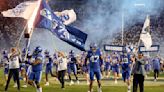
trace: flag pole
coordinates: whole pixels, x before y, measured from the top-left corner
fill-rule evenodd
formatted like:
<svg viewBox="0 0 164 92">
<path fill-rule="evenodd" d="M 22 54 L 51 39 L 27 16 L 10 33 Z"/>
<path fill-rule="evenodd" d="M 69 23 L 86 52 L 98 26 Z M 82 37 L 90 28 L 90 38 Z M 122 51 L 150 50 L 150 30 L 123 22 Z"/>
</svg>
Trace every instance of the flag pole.
<svg viewBox="0 0 164 92">
<path fill-rule="evenodd" d="M 26 24 L 23 29 L 23 31 L 22 31 L 20 36 L 16 43 L 16 49 L 17 47 L 19 54 L 20 52 L 20 56 L 21 58 L 22 54 L 20 50 L 20 42 L 23 36 L 23 34 L 24 34 L 28 24 L 26 22 Z"/>
<path fill-rule="evenodd" d="M 124 44 L 124 12 L 122 12 L 122 47 Z"/>
<path fill-rule="evenodd" d="M 26 44 L 26 48 L 25 59 L 26 59 L 29 48 L 31 41 L 32 36 L 34 29 L 34 24 L 30 24 L 33 23 L 34 23 L 36 18 L 37 18 L 38 11 L 41 3 L 42 1 L 43 0 L 38 0 L 38 4 L 30 18 L 27 23 L 28 25 L 28 30 L 29 36 L 26 41 L 27 41 Z"/>
<path fill-rule="evenodd" d="M 26 24 L 23 29 L 23 31 L 22 31 L 20 36 L 17 42 L 16 47 L 19 47 L 20 46 L 20 42 L 24 34 L 28 24 L 26 22 Z"/>
<path fill-rule="evenodd" d="M 26 39 L 27 43 L 26 41 L 26 50 L 24 60 L 26 60 L 29 48 L 30 45 L 33 32 L 33 28 L 29 29 L 31 30 L 30 37 Z"/>
<path fill-rule="evenodd" d="M 140 45 L 141 39 L 140 41 L 141 36 L 139 36 L 139 40 L 137 44 L 137 49 Z M 142 33 L 142 29 L 141 31 L 140 35 Z"/>
</svg>

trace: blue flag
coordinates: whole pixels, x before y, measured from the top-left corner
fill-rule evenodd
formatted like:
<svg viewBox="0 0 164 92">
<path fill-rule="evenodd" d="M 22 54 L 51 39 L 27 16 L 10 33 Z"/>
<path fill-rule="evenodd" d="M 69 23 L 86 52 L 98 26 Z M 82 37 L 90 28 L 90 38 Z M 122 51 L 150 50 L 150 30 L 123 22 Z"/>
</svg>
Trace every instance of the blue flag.
<svg viewBox="0 0 164 92">
<path fill-rule="evenodd" d="M 50 7 L 49 6 L 46 2 L 45 0 L 42 0 L 42 2 L 40 6 L 40 11 L 38 12 L 40 12 L 38 16 L 38 21 L 36 27 L 41 28 L 49 29 L 50 31 L 60 39 L 77 48 L 84 51 L 85 49 L 85 43 L 87 38 L 87 34 L 81 31 L 80 30 L 73 27 L 64 25 L 62 20 L 58 17 L 52 12 Z"/>
</svg>

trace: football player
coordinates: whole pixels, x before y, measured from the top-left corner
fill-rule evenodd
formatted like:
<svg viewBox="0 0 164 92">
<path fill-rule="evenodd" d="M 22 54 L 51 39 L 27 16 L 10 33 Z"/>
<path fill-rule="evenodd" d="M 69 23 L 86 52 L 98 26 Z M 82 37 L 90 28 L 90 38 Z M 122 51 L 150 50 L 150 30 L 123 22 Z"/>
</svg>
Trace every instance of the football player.
<svg viewBox="0 0 164 92">
<path fill-rule="evenodd" d="M 68 56 L 69 60 L 68 65 L 68 69 L 67 70 L 70 82 L 70 85 L 74 84 L 74 83 L 71 78 L 71 72 L 73 72 L 77 82 L 78 85 L 79 83 L 79 82 L 77 74 L 77 65 L 76 67 L 77 60 L 75 56 L 75 54 L 73 50 L 72 49 L 69 53 L 69 58 Z"/>
<path fill-rule="evenodd" d="M 53 65 L 53 60 L 51 56 L 50 55 L 49 51 L 47 50 L 44 52 L 45 56 L 45 62 L 44 62 L 46 66 L 45 74 L 46 78 L 46 82 L 45 86 L 49 86 L 48 75 L 50 73 L 52 77 L 56 77 L 53 73 L 52 69 Z"/>
<path fill-rule="evenodd" d="M 118 78 L 120 73 L 119 64 L 119 58 L 117 54 L 116 53 L 115 51 L 112 55 L 111 59 L 112 65 L 112 71 L 114 75 L 115 84 L 117 84 L 117 78 Z"/>
<path fill-rule="evenodd" d="M 8 53 L 5 49 L 2 53 L 2 58 L 0 63 L 3 68 L 4 66 L 4 75 L 5 81 L 7 81 L 9 69 L 9 62 Z"/>
<path fill-rule="evenodd" d="M 105 61 L 105 65 L 104 69 L 106 77 L 107 78 L 109 78 L 110 74 L 111 66 L 111 60 L 109 55 L 106 55 L 104 61 Z"/>
<path fill-rule="evenodd" d="M 101 85 L 101 65 L 104 65 L 102 64 L 103 60 L 102 58 L 102 54 L 100 50 L 101 49 L 98 49 L 96 44 L 95 43 L 91 43 L 90 45 L 90 49 L 87 54 L 86 65 L 88 61 L 89 65 L 89 69 L 90 67 L 89 71 L 90 79 L 89 91 L 87 92 L 92 92 L 93 91 L 92 86 L 93 88 L 94 77 L 95 75 L 97 80 L 98 86 L 98 92 L 102 92 Z"/>
<path fill-rule="evenodd" d="M 121 60 L 123 62 L 119 62 L 121 63 L 122 73 L 122 77 L 124 81 L 125 82 L 126 82 L 128 87 L 128 91 L 126 92 L 130 92 L 131 88 L 130 84 L 131 82 L 130 76 L 131 74 L 131 64 L 132 64 L 130 59 L 128 57 L 127 53 L 123 53 Z"/>
<path fill-rule="evenodd" d="M 33 86 L 36 87 L 36 92 L 42 92 L 42 89 L 40 83 L 42 75 L 43 61 L 43 57 L 41 53 L 42 52 L 42 48 L 39 46 L 37 47 L 36 47 L 33 53 L 32 58 L 32 62 L 29 63 L 32 65 L 32 69 L 31 73 L 29 77 L 28 83 Z"/>
</svg>

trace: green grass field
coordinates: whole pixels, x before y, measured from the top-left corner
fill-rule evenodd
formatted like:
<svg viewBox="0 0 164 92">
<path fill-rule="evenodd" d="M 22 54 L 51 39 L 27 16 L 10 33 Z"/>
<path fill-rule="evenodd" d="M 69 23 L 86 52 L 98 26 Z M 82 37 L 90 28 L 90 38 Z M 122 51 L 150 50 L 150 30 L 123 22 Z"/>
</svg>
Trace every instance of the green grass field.
<svg viewBox="0 0 164 92">
<path fill-rule="evenodd" d="M 88 85 L 87 87 L 86 83 L 83 78 L 80 78 L 80 80 L 81 80 L 79 85 L 78 86 L 75 82 L 75 84 L 71 86 L 68 85 L 69 82 L 66 82 L 66 85 L 64 90 L 60 88 L 60 86 L 59 82 L 54 79 L 56 78 L 51 78 L 50 76 L 50 86 L 46 87 L 47 86 L 44 86 L 45 81 L 44 76 L 43 74 L 42 83 L 41 83 L 43 90 L 43 92 L 87 92 L 88 89 Z M 151 76 L 145 80 L 145 92 L 164 92 L 164 74 L 161 74 L 158 81 L 156 82 L 153 81 L 152 74 L 151 74 L 147 76 Z M 114 81 L 113 80 L 109 80 L 108 78 L 108 80 L 104 79 L 103 81 L 102 79 L 102 91 L 105 92 L 127 92 L 126 85 L 121 79 L 118 82 L 118 84 L 114 84 Z M 4 84 L 5 82 L 3 78 L 3 73 L 1 68 L 0 73 L 0 92 L 3 92 L 4 90 Z M 36 92 L 35 89 L 35 88 L 29 86 L 26 88 L 21 88 L 21 92 Z M 13 85 L 13 80 L 11 80 L 10 85 L 8 91 L 9 92 L 17 92 L 17 89 L 12 87 Z M 97 92 L 97 85 L 95 81 L 94 86 L 94 92 Z M 22 80 L 21 83 L 22 84 L 23 84 Z"/>
</svg>

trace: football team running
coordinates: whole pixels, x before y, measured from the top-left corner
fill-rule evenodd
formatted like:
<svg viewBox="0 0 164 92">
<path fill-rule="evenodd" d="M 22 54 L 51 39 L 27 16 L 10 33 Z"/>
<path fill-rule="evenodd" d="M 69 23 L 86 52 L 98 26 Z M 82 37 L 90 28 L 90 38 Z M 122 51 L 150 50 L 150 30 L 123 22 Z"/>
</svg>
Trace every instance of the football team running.
<svg viewBox="0 0 164 92">
<path fill-rule="evenodd" d="M 2 53 L 2 57 L 0 63 L 0 67 L 4 69 L 4 79 L 6 82 L 5 87 L 5 91 L 9 90 L 8 89 L 8 86 L 10 82 L 11 77 L 13 76 L 14 83 L 15 83 L 13 87 L 17 87 L 19 92 L 20 90 L 20 84 L 19 80 L 23 80 L 24 81 L 22 85 L 24 88 L 28 87 L 28 84 L 36 88 L 36 92 L 42 92 L 42 88 L 40 84 L 42 77 L 42 72 L 44 71 L 46 81 L 45 82 L 45 86 L 49 86 L 51 82 L 49 82 L 49 74 L 61 83 L 61 88 L 64 89 L 65 87 L 65 81 L 68 77 L 70 83 L 69 84 L 70 86 L 74 84 L 75 82 L 72 78 L 72 73 L 74 76 L 77 84 L 80 84 L 80 80 L 79 76 L 84 76 L 87 85 L 89 85 L 88 90 L 88 92 L 93 92 L 93 83 L 96 78 L 98 87 L 97 91 L 99 92 L 103 92 L 102 91 L 101 79 L 105 78 L 108 79 L 114 79 L 114 83 L 116 84 L 119 82 L 116 80 L 122 76 L 123 81 L 126 83 L 127 87 L 127 92 L 131 92 L 131 88 L 133 88 L 133 92 L 137 92 L 137 87 L 139 83 L 140 91 L 140 92 L 144 92 L 144 79 L 150 71 L 154 70 L 154 81 L 157 81 L 160 70 L 161 72 L 162 64 L 162 60 L 157 54 L 155 57 L 145 56 L 140 52 L 134 53 L 133 51 L 127 52 L 128 51 L 120 52 L 105 52 L 98 48 L 96 44 L 91 42 L 90 46 L 90 50 L 77 53 L 76 54 L 74 50 L 72 50 L 67 54 L 63 52 L 59 51 L 55 51 L 54 54 L 50 54 L 50 51 L 46 50 L 44 52 L 40 46 L 39 46 L 35 48 L 33 52 L 29 50 L 23 49 L 21 52 L 18 48 L 12 47 L 9 53 L 7 50 L 3 50 Z M 109 74 L 113 72 L 113 77 Z M 133 82 L 130 81 L 132 81 L 131 76 L 133 76 Z M 131 83 L 133 83 L 133 87 L 131 87 Z"/>
</svg>

